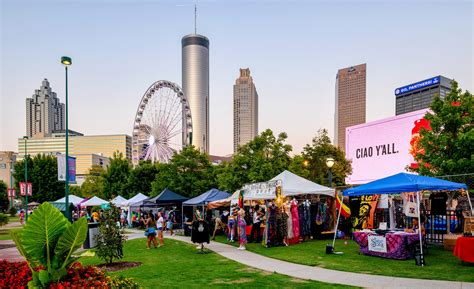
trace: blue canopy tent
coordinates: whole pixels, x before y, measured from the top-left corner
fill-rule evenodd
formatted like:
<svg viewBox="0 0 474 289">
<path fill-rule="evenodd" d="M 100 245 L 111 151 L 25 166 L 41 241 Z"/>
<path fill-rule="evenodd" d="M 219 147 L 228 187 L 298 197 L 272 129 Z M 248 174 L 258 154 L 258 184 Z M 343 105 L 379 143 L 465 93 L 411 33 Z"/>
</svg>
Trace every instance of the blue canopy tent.
<svg viewBox="0 0 474 289">
<path fill-rule="evenodd" d="M 182 207 L 186 206 L 202 206 L 202 210 L 204 213 L 204 209 L 207 204 L 214 201 L 225 199 L 231 196 L 230 195 L 230 194 L 224 191 L 221 191 L 217 189 L 214 188 L 194 198 L 188 200 L 182 203 Z M 182 216 L 182 220 L 184 223 L 184 216 Z M 183 208 L 182 208 L 182 212 L 184 212 Z"/>
<path fill-rule="evenodd" d="M 158 196 L 151 198 L 150 198 L 144 201 L 143 206 L 153 206 L 160 205 L 177 204 L 181 203 L 189 199 L 172 191 L 167 188 L 166 187 Z"/>
<path fill-rule="evenodd" d="M 343 191 L 343 196 L 355 196 L 379 194 L 396 194 L 412 192 L 422 193 L 424 191 L 444 191 L 448 190 L 450 191 L 463 189 L 467 190 L 467 186 L 464 184 L 452 182 L 431 177 L 417 175 L 405 173 L 399 173 L 394 175 L 371 182 L 360 186 L 347 189 Z M 423 252 L 421 230 L 419 230 L 421 256 L 423 256 Z M 418 212 L 418 219 L 420 219 L 420 194 L 417 198 Z M 337 227 L 339 222 L 340 210 L 339 211 L 333 243 L 333 248 L 334 246 L 335 239 L 337 232 Z M 471 210 L 472 212 L 472 204 L 470 204 Z"/>
</svg>

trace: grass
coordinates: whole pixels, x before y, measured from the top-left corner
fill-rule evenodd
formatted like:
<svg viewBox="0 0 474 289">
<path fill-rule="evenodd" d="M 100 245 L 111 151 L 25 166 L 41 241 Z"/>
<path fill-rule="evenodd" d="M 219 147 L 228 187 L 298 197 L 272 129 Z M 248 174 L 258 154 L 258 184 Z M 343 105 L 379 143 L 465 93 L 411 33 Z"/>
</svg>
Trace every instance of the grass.
<svg viewBox="0 0 474 289">
<path fill-rule="evenodd" d="M 19 216 L 17 215 L 15 216 L 9 216 L 9 223 L 14 222 L 19 222 Z"/>
<path fill-rule="evenodd" d="M 461 264 L 461 261 L 454 256 L 452 252 L 443 250 L 443 248 L 435 246 L 430 246 L 429 251 L 425 258 L 427 265 L 424 267 L 416 266 L 414 259 L 404 260 L 394 260 L 359 254 L 359 246 L 353 241 L 348 241 L 346 246 L 342 240 L 336 240 L 335 251 L 342 251 L 343 255 L 326 255 L 325 250 L 326 244 L 331 243 L 333 240 L 312 240 L 300 244 L 287 247 L 280 247 L 266 248 L 259 244 L 255 243 L 247 244 L 247 250 L 269 257 L 300 264 L 312 266 L 317 266 L 329 269 L 369 274 L 424 279 L 456 281 L 474 282 L 474 266 L 467 264 Z M 216 241 L 227 243 L 225 236 L 217 236 Z M 231 244 L 236 246 L 236 243 Z"/>
<path fill-rule="evenodd" d="M 112 272 L 111 275 L 119 275 L 132 278 L 144 288 L 195 288 L 199 287 L 204 288 L 212 287 L 223 288 L 355 288 L 349 286 L 328 284 L 320 282 L 297 279 L 275 273 L 266 272 L 243 265 L 212 252 L 208 254 L 197 254 L 196 247 L 179 241 L 166 239 L 164 247 L 150 250 L 146 249 L 146 239 L 142 238 L 129 241 L 125 244 L 124 253 L 125 257 L 122 261 L 138 261 L 144 263 L 139 267 L 133 268 L 118 272 Z M 90 265 L 102 263 L 97 257 L 82 257 L 79 261 L 86 265 Z"/>
</svg>

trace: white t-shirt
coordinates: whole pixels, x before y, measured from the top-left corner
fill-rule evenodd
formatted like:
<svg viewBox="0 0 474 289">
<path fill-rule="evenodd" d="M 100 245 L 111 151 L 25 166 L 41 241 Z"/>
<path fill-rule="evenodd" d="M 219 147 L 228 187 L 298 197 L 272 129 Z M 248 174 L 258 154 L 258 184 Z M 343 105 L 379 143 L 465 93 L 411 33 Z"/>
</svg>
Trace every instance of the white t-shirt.
<svg viewBox="0 0 474 289">
<path fill-rule="evenodd" d="M 157 227 L 158 229 L 162 229 L 163 225 L 163 219 L 164 221 L 163 217 L 160 217 L 157 222 Z"/>
</svg>

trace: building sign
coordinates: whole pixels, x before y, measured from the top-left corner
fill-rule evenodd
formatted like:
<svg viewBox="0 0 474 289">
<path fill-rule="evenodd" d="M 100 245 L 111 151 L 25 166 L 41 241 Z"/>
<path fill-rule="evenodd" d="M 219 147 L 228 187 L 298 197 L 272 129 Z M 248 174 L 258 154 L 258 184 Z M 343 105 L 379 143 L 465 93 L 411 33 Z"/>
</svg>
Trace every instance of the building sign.
<svg viewBox="0 0 474 289">
<path fill-rule="evenodd" d="M 263 182 L 244 185 L 243 190 L 245 190 L 244 196 L 245 200 L 255 200 L 276 199 L 276 193 L 277 187 L 281 187 L 282 181 L 280 180 L 275 180 L 273 181 Z"/>
<path fill-rule="evenodd" d="M 412 154 L 410 154 L 412 140 L 419 130 L 418 128 L 423 122 L 421 121 L 428 110 L 424 109 L 417 111 L 408 113 L 389 118 L 350 127 L 346 128 L 346 158 L 352 160 L 353 173 L 346 178 L 346 183 L 351 184 L 362 184 L 401 172 L 405 172 L 407 167 L 412 165 L 414 161 Z"/>
<path fill-rule="evenodd" d="M 415 83 L 405 86 L 395 89 L 395 95 L 397 96 L 411 91 L 416 90 L 435 85 L 439 84 L 440 80 L 440 76 L 437 76 L 432 78 Z"/>
<path fill-rule="evenodd" d="M 61 181 L 65 181 L 66 179 L 66 172 L 65 155 L 58 155 L 57 157 L 58 173 L 58 180 Z M 76 182 L 76 158 L 74 157 L 69 156 L 68 159 L 69 178 L 69 182 Z"/>
<path fill-rule="evenodd" d="M 383 253 L 387 253 L 387 249 L 386 238 L 385 236 L 371 235 L 369 235 L 368 238 L 368 250 L 370 251 Z"/>
<path fill-rule="evenodd" d="M 30 182 L 26 183 L 24 182 L 20 182 L 20 195 L 23 196 L 27 196 L 25 195 L 32 196 L 32 183 Z"/>
</svg>

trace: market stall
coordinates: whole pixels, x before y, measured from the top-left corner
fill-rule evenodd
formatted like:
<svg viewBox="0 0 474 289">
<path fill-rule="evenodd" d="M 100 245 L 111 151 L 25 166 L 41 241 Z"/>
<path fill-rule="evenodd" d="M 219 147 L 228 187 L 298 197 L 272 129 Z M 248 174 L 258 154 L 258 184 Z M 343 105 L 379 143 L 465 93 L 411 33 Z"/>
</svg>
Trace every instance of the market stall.
<svg viewBox="0 0 474 289">
<path fill-rule="evenodd" d="M 76 207 L 82 202 L 85 200 L 82 198 L 71 194 L 71 195 L 68 196 L 68 200 L 70 204 L 71 203 Z M 65 197 L 63 197 L 59 199 L 55 201 L 53 202 L 55 203 L 65 203 Z"/>
<path fill-rule="evenodd" d="M 134 208 L 139 209 L 140 205 L 142 204 L 144 200 L 148 199 L 148 197 L 140 192 L 133 197 L 126 201 L 122 203 L 122 207 L 126 207 L 128 211 L 127 217 L 127 221 L 130 226 L 132 223 L 132 212 Z"/>
<path fill-rule="evenodd" d="M 122 207 L 125 202 L 128 202 L 126 201 L 128 200 L 123 197 L 119 195 L 118 196 L 111 200 L 110 203 L 111 203 L 117 207 Z"/>
<path fill-rule="evenodd" d="M 84 202 L 83 202 L 79 205 L 84 208 L 85 207 L 89 207 L 100 206 L 104 205 L 109 204 L 109 202 L 100 198 L 96 196 L 95 196 Z"/>
<path fill-rule="evenodd" d="M 456 183 L 431 177 L 421 176 L 405 173 L 401 173 L 384 178 L 356 187 L 344 190 L 342 196 L 366 196 L 386 194 L 411 194 L 417 205 L 412 207 L 406 212 L 420 220 L 420 200 L 424 192 L 449 191 L 467 189 L 465 184 Z M 356 241 L 361 246 L 360 251 L 366 254 L 391 258 L 403 259 L 406 255 L 406 251 L 410 249 L 405 246 L 413 244 L 415 240 L 419 242 L 419 247 L 420 265 L 424 264 L 423 254 L 422 233 L 421 224 L 416 231 L 417 235 L 386 230 L 364 231 L 354 234 Z M 367 236 L 367 244 L 365 240 Z"/>
</svg>

